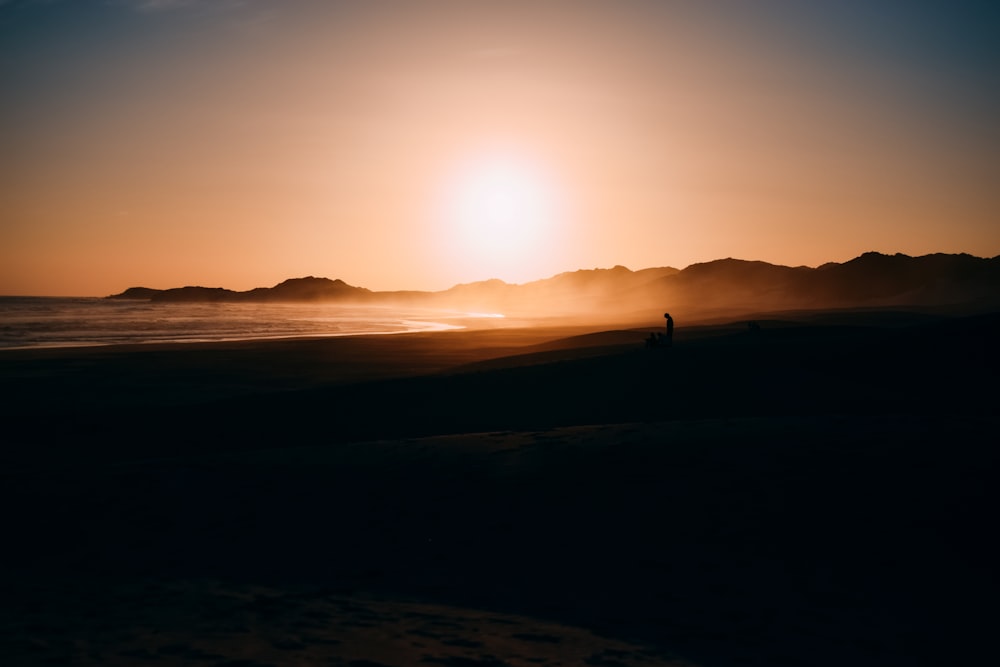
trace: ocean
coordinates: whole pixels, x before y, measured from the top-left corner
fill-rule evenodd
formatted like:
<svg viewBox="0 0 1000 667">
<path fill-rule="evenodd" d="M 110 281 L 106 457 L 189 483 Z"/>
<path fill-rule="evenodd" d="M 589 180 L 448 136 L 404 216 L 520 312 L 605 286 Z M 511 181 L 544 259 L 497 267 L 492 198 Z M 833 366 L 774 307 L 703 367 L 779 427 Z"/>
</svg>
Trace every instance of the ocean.
<svg viewBox="0 0 1000 667">
<path fill-rule="evenodd" d="M 125 344 L 202 342 L 398 333 L 445 330 L 463 328 L 457 321 L 470 315 L 463 313 L 414 309 L 403 310 L 387 307 L 365 307 L 325 304 L 283 303 L 164 303 L 96 298 L 0 297 L 0 349 L 47 347 L 66 347 Z"/>
</svg>

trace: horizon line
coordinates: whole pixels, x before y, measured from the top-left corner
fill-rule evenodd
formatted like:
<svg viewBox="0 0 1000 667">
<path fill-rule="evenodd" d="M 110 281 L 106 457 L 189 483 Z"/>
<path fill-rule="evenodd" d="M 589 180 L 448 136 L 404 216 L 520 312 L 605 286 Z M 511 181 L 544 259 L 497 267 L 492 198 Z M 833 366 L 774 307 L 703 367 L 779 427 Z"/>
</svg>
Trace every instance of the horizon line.
<svg viewBox="0 0 1000 667">
<path fill-rule="evenodd" d="M 112 294 L 0 294 L 0 298 L 108 298 L 132 289 L 148 289 L 160 291 L 189 288 L 212 289 L 220 289 L 236 293 L 243 293 L 259 289 L 271 289 L 287 281 L 312 278 L 320 280 L 340 281 L 349 287 L 367 290 L 373 294 L 404 292 L 432 294 L 443 292 L 459 287 L 498 281 L 508 286 L 521 286 L 552 279 L 562 275 L 587 271 L 608 271 L 621 268 L 633 273 L 658 269 L 673 269 L 680 272 L 695 266 L 725 261 L 733 261 L 768 264 L 775 267 L 816 269 L 822 266 L 834 264 L 838 265 L 847 263 L 868 255 L 876 255 L 888 257 L 899 256 L 916 259 L 938 255 L 955 256 L 965 256 L 988 261 L 1000 258 L 1000 254 L 990 257 L 964 252 L 934 252 L 917 255 L 911 255 L 901 252 L 889 253 L 871 250 L 863 252 L 844 261 L 828 261 L 812 266 L 804 264 L 793 265 L 739 258 L 730 256 L 691 263 L 682 268 L 665 265 L 644 267 L 639 269 L 632 269 L 620 263 L 609 267 L 578 268 L 559 272 L 540 278 L 519 283 L 509 282 L 499 277 L 492 277 L 465 282 L 454 283 L 449 287 L 436 290 L 404 288 L 375 290 L 351 283 L 341 278 L 332 278 L 310 275 L 285 278 L 269 286 L 258 285 L 243 291 L 226 287 L 189 284 L 177 287 L 155 288 L 142 285 L 132 285 Z"/>
</svg>

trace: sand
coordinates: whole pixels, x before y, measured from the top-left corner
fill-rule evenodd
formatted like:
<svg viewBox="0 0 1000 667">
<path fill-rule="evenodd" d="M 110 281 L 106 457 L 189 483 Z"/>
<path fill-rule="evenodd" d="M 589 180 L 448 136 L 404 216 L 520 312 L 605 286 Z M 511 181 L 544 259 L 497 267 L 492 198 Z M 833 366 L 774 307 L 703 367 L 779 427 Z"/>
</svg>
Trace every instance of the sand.
<svg viewBox="0 0 1000 667">
<path fill-rule="evenodd" d="M 739 323 L 679 331 L 672 349 L 644 349 L 645 331 L 626 328 L 485 330 L 386 337 L 206 345 L 9 352 L 0 356 L 4 395 L 3 565 L 0 649 L 6 664 L 655 665 L 907 665 L 979 659 L 990 647 L 998 558 L 989 534 L 996 505 L 997 388 L 980 380 L 996 377 L 998 317 L 858 321 L 836 321 L 764 321 L 758 334 Z"/>
</svg>

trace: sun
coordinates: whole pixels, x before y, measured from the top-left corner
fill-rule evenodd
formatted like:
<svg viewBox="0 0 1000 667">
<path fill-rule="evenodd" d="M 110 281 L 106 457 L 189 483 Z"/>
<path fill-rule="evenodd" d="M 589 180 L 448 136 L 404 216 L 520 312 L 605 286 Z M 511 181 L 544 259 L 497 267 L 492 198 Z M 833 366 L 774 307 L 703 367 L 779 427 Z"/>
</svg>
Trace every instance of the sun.
<svg viewBox="0 0 1000 667">
<path fill-rule="evenodd" d="M 559 218 L 558 198 L 550 177 L 538 166 L 526 159 L 503 155 L 488 155 L 469 162 L 456 171 L 448 187 L 446 214 L 452 248 L 458 260 L 479 271 L 482 277 L 499 277 L 511 281 L 538 278 L 531 271 L 557 250 Z"/>
</svg>

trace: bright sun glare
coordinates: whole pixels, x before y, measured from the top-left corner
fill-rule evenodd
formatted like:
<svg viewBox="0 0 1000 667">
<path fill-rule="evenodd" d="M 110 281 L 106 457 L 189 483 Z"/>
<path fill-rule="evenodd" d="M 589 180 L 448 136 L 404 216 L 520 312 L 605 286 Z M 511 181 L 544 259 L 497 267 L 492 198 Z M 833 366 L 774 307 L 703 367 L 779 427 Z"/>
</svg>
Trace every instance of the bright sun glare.
<svg viewBox="0 0 1000 667">
<path fill-rule="evenodd" d="M 551 252 L 557 221 L 557 209 L 554 189 L 543 172 L 529 162 L 511 157 L 491 156 L 468 164 L 458 172 L 449 187 L 447 215 L 455 250 L 466 262 L 491 273 L 490 277 L 503 277 L 510 280 L 524 279 L 541 258 Z"/>
</svg>

